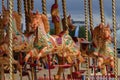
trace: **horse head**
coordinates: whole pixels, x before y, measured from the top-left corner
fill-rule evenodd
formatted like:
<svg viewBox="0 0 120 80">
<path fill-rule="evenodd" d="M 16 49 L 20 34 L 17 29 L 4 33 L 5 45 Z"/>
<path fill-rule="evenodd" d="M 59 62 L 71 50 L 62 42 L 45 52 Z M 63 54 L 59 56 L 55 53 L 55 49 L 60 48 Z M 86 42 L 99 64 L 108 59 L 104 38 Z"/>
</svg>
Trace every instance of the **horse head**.
<svg viewBox="0 0 120 80">
<path fill-rule="evenodd" d="M 13 27 L 17 27 L 17 30 L 21 32 L 22 32 L 21 29 L 21 15 L 20 15 L 15 11 L 14 10 L 12 16 L 13 18 L 12 19 L 15 19 L 15 23 L 16 26 Z M 2 23 L 4 27 L 8 26 L 9 22 L 9 10 L 7 10 L 4 6 L 3 8 L 2 21 Z M 13 21 L 14 21 L 14 20 L 11 20 Z"/>
<path fill-rule="evenodd" d="M 94 28 L 93 33 L 93 43 L 94 43 L 96 47 L 98 47 L 105 43 L 106 42 L 111 40 L 111 34 L 110 36 L 111 33 L 109 25 L 107 25 L 107 26 L 102 23 L 100 24 Z"/>
<path fill-rule="evenodd" d="M 75 29 L 75 25 L 72 24 L 71 16 L 70 14 L 67 18 L 67 23 L 70 30 L 73 31 Z M 63 17 L 62 22 L 63 26 L 67 25 L 65 23 L 65 19 Z"/>
<path fill-rule="evenodd" d="M 29 27 L 31 27 L 31 29 L 36 30 L 38 27 L 43 28 L 44 28 L 44 29 L 46 32 L 47 34 L 49 31 L 49 22 L 47 16 L 43 14 L 40 14 L 37 10 L 36 13 L 32 13 L 32 11 L 29 16 Z"/>
</svg>

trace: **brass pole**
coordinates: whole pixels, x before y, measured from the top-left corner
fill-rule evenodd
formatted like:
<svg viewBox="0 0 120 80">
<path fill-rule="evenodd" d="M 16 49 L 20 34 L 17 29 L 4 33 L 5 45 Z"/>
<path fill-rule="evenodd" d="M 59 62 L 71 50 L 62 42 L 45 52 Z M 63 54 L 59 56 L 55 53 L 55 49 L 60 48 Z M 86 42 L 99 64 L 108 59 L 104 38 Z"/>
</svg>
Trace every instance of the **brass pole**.
<svg viewBox="0 0 120 80">
<path fill-rule="evenodd" d="M 104 9 L 103 0 L 99 0 L 100 10 L 101 22 L 102 23 L 106 24 L 105 23 L 105 22 Z"/>
<path fill-rule="evenodd" d="M 84 7 L 85 19 L 85 28 L 86 36 L 86 40 L 88 40 L 88 8 L 87 4 L 88 6 L 87 0 L 84 0 Z M 86 80 L 90 80 L 90 75 L 89 62 L 89 55 L 87 58 L 86 66 L 87 66 L 86 79 Z"/>
<path fill-rule="evenodd" d="M 20 15 L 22 15 L 22 0 L 17 0 L 17 10 Z"/>
<path fill-rule="evenodd" d="M 112 17 L 113 25 L 113 29 L 114 33 L 113 31 L 114 41 L 114 57 L 115 61 L 114 59 L 115 66 L 114 71 L 115 76 L 115 80 L 118 80 L 118 65 L 117 52 L 117 47 L 116 34 L 116 0 L 112 0 Z"/>
<path fill-rule="evenodd" d="M 13 62 L 12 63 L 13 60 L 13 52 L 12 45 L 13 47 L 12 43 L 13 45 L 13 39 L 12 32 L 13 34 L 12 25 L 12 19 L 13 7 L 13 3 L 14 1 L 13 0 L 9 0 L 9 54 L 10 60 L 9 58 L 10 64 L 9 62 L 10 66 L 10 80 L 11 80 L 15 79 L 13 77 L 13 64 L 12 66 Z"/>
<path fill-rule="evenodd" d="M 67 19 L 67 15 L 66 4 L 66 0 L 62 0 L 62 3 L 63 15 L 65 22 L 65 27 L 64 25 L 65 29 L 64 27 L 65 31 L 69 29 L 68 26 Z"/>
<path fill-rule="evenodd" d="M 88 0 L 88 6 L 89 12 L 89 16 L 90 28 L 91 32 L 92 31 L 94 26 L 93 24 L 93 20 L 92 9 L 92 0 Z"/>
<path fill-rule="evenodd" d="M 46 4 L 46 0 L 42 0 L 42 8 L 43 14 L 47 15 Z"/>
</svg>

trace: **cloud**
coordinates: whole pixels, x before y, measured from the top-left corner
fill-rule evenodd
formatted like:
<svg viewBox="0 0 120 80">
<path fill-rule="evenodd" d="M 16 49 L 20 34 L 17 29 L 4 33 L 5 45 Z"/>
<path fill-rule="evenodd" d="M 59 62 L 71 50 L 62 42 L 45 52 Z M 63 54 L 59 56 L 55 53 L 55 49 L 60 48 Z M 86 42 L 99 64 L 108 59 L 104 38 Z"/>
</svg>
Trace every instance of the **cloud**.
<svg viewBox="0 0 120 80">
<path fill-rule="evenodd" d="M 80 20 L 84 20 L 84 0 L 73 0 L 75 1 L 71 0 L 66 0 L 66 2 L 67 14 L 71 14 L 73 19 Z M 112 0 L 103 0 L 104 2 L 104 9 L 106 21 L 107 22 L 111 23 L 112 17 Z M 95 18 L 95 24 L 99 24 L 97 23 L 101 21 L 99 19 L 100 13 L 99 4 L 99 0 L 93 0 L 93 18 Z M 34 11 L 39 10 L 41 13 L 42 11 L 42 5 L 41 0 L 34 0 L 34 9 L 35 7 Z M 118 21 L 120 21 L 120 16 L 119 17 L 120 11 L 120 4 L 119 6 L 120 0 L 116 0 L 116 4 L 117 10 L 116 8 L 117 23 L 119 23 L 120 23 L 120 22 L 119 22 Z M 49 15 L 51 7 L 54 2 L 54 0 L 46 0 L 47 4 L 46 2 L 47 6 L 47 12 Z M 60 13 L 62 16 L 63 12 L 62 8 L 62 4 L 61 0 L 57 0 L 59 1 L 59 7 Z M 14 3 L 14 10 L 17 10 L 17 0 L 15 0 Z M 23 8 L 24 6 L 22 5 L 22 12 L 24 12 L 24 8 Z M 0 5 L 3 5 L 1 3 L 0 1 Z M 0 12 L 1 10 L 1 6 L 0 7 Z M 5 5 L 7 4 L 5 1 Z M 4 0 L 6 1 L 8 0 Z"/>
</svg>

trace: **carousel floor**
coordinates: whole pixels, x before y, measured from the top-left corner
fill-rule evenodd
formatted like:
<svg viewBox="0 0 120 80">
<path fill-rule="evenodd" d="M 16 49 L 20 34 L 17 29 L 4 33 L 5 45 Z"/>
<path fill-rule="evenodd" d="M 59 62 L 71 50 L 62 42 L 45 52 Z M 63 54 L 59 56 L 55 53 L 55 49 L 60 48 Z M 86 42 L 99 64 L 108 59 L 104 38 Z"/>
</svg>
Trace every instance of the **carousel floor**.
<svg viewBox="0 0 120 80">
<path fill-rule="evenodd" d="M 37 72 L 37 76 L 38 80 L 49 80 L 49 76 L 48 78 L 49 74 L 49 73 L 48 69 L 42 69 L 44 70 L 39 70 L 41 71 Z M 52 80 L 53 80 L 54 76 L 57 72 L 56 73 L 57 69 L 57 68 L 53 69 L 51 71 Z M 14 79 L 16 80 L 20 80 L 19 73 L 18 71 L 17 74 L 14 74 Z M 65 69 L 65 74 L 64 72 L 65 76 L 68 76 L 66 75 L 70 73 L 69 70 L 69 69 Z M 5 80 L 9 80 L 9 74 L 5 74 Z M 25 76 L 21 79 L 25 80 L 29 80 L 28 77 L 29 76 Z M 32 80 L 31 77 L 31 72 L 29 72 L 30 78 L 30 80 Z M 62 80 L 62 76 L 61 79 Z M 45 76 L 46 76 L 46 77 L 45 78 Z M 66 79 L 65 78 L 65 80 L 66 80 Z"/>
</svg>

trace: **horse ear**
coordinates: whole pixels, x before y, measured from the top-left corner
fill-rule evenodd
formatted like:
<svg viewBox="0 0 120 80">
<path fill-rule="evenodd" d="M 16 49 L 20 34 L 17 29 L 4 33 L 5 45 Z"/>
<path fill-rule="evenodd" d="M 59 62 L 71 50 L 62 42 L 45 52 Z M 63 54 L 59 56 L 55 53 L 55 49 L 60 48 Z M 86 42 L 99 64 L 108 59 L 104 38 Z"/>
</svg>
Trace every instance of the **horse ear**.
<svg viewBox="0 0 120 80">
<path fill-rule="evenodd" d="M 36 10 L 36 14 L 39 14 L 39 12 L 40 11 Z"/>
<path fill-rule="evenodd" d="M 5 6 L 3 4 L 3 14 L 4 12 L 5 11 L 7 10 Z"/>
<path fill-rule="evenodd" d="M 71 18 L 71 15 L 69 13 L 68 18 Z"/>
<path fill-rule="evenodd" d="M 104 24 L 105 23 L 100 23 L 99 27 L 100 25 L 100 28 L 103 28 Z"/>
<path fill-rule="evenodd" d="M 30 11 L 30 15 L 33 15 L 32 11 Z"/>
<path fill-rule="evenodd" d="M 110 25 L 108 23 L 106 27 L 109 28 L 110 28 Z"/>
</svg>

